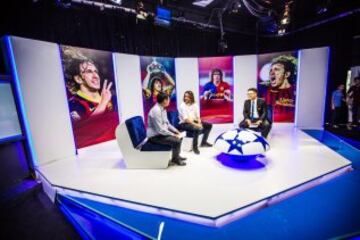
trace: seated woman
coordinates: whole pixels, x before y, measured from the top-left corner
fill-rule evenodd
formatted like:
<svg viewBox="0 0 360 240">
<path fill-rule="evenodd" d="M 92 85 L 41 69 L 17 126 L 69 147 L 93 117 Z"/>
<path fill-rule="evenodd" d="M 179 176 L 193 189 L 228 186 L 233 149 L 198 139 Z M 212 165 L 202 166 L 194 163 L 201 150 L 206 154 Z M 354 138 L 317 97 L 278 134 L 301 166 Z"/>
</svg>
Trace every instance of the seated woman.
<svg viewBox="0 0 360 240">
<path fill-rule="evenodd" d="M 201 147 L 210 147 L 213 145 L 209 143 L 208 144 L 207 140 L 213 124 L 202 122 L 199 114 L 198 107 L 194 100 L 194 95 L 192 91 L 186 91 L 183 98 L 183 102 L 180 106 L 179 111 L 180 125 L 180 129 L 189 132 L 193 132 L 193 150 L 195 154 L 199 154 L 200 152 L 198 148 L 198 138 L 201 133 L 205 134 L 204 135 L 201 143 Z"/>
</svg>

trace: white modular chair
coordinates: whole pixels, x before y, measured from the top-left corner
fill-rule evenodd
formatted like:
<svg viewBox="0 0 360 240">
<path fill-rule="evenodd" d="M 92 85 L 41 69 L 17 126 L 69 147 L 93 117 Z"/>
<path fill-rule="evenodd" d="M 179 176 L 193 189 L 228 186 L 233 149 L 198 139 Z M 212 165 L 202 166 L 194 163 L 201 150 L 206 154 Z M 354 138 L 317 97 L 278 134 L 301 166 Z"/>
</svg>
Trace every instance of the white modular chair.
<svg viewBox="0 0 360 240">
<path fill-rule="evenodd" d="M 119 125 L 116 130 L 116 138 L 119 146 L 122 153 L 123 159 L 127 168 L 136 169 L 156 169 L 167 168 L 169 164 L 171 157 L 171 148 L 167 146 L 154 144 L 148 142 L 146 136 L 146 131 L 145 126 L 143 120 L 141 116 L 137 116 L 129 119 Z"/>
</svg>

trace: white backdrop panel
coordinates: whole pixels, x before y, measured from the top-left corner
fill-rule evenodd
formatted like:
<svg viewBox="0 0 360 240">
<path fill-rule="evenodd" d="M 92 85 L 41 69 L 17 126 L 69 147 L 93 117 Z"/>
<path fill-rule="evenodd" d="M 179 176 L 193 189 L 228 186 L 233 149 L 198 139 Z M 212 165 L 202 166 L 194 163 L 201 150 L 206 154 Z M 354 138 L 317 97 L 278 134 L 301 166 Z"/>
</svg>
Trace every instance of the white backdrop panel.
<svg viewBox="0 0 360 240">
<path fill-rule="evenodd" d="M 25 108 L 25 113 L 29 128 L 31 141 L 32 141 L 36 157 L 34 160 L 34 165 L 39 166 L 58 159 L 75 156 L 76 152 L 71 123 L 69 113 L 61 62 L 58 44 L 15 37 L 11 37 L 10 40 L 14 56 L 14 60 L 19 81 L 19 85 Z"/>
<path fill-rule="evenodd" d="M 243 107 L 244 103 L 247 98 L 247 89 L 253 87 L 257 87 L 257 55 L 245 55 L 243 56 L 235 56 L 234 59 L 234 124 L 238 125 L 243 118 Z"/>
<path fill-rule="evenodd" d="M 143 117 L 142 87 L 141 83 L 140 64 L 140 59 L 138 55 L 133 55 L 114 53 L 113 55 L 114 60 L 115 74 L 117 85 L 117 91 L 120 120 L 122 122 L 129 118 L 139 115 Z"/>
<path fill-rule="evenodd" d="M 299 51 L 299 70 L 297 92 L 295 122 L 296 127 L 307 128 L 321 129 L 323 126 L 326 95 L 326 88 L 328 69 L 329 48 L 326 47 L 319 48 L 307 49 Z"/>
<path fill-rule="evenodd" d="M 41 165 L 59 159 L 74 156 L 76 152 L 70 120 L 63 76 L 59 48 L 57 44 L 15 37 L 11 37 L 10 40 L 14 56 L 17 74 L 19 78 L 19 85 L 25 108 L 25 113 L 29 128 L 30 135 L 36 157 L 35 166 Z M 329 49 L 325 47 L 323 48 L 300 50 L 299 72 L 298 76 L 296 119 L 296 126 L 303 128 L 322 128 L 325 102 Z M 140 70 L 140 56 L 115 53 L 113 55 L 117 88 L 119 112 L 121 121 L 137 115 L 143 116 L 142 92 Z M 246 98 L 247 88 L 256 87 L 257 65 L 257 55 L 252 55 L 234 56 L 234 123 L 238 124 L 242 118 L 243 104 Z M 184 92 L 191 89 L 194 93 L 195 99 L 199 99 L 199 81 L 198 58 L 175 58 L 177 98 L 178 106 L 181 104 Z"/>
<path fill-rule="evenodd" d="M 183 100 L 183 96 L 185 91 L 190 90 L 194 92 L 194 97 L 196 102 L 199 108 L 199 78 L 198 63 L 198 59 L 196 58 L 176 58 L 175 60 L 176 76 L 176 85 L 177 103 L 178 109 Z"/>
</svg>

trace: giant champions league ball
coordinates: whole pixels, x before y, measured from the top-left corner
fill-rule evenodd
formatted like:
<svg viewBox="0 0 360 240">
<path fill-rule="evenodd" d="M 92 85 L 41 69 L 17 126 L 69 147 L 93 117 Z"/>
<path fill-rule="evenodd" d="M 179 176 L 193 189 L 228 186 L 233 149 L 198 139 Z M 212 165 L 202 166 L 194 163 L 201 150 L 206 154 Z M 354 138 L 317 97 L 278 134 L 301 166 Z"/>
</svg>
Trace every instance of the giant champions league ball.
<svg viewBox="0 0 360 240">
<path fill-rule="evenodd" d="M 258 155 L 262 154 L 269 149 L 269 145 L 265 138 L 264 138 L 257 132 L 247 129 L 240 128 L 225 132 L 218 136 L 214 144 L 215 148 L 222 152 L 226 154 L 243 156 Z"/>
</svg>

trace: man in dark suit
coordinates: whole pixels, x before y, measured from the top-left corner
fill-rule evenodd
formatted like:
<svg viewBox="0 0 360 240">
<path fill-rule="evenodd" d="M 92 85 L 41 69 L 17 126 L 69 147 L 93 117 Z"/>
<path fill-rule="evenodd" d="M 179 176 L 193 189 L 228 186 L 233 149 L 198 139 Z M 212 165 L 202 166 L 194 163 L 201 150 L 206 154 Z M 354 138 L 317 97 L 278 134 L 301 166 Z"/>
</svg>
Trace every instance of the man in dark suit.
<svg viewBox="0 0 360 240">
<path fill-rule="evenodd" d="M 267 108 L 265 100 L 258 98 L 257 97 L 257 89 L 255 88 L 249 88 L 247 94 L 249 99 L 245 101 L 244 105 L 243 116 L 244 114 L 244 119 L 239 125 L 239 127 L 244 128 L 255 128 L 260 129 L 261 133 L 262 136 L 266 138 L 270 130 L 270 124 L 268 120 L 267 119 Z"/>
</svg>

